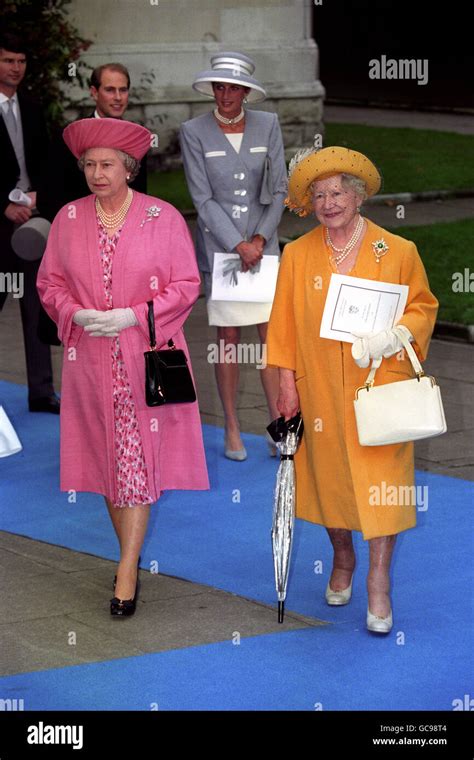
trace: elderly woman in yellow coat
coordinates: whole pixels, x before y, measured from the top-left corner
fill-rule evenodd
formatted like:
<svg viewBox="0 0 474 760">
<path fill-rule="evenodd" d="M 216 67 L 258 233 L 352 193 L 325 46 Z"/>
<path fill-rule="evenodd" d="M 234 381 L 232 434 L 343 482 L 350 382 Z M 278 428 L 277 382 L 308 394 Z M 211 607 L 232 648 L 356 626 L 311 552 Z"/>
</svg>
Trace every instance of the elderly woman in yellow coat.
<svg viewBox="0 0 474 760">
<path fill-rule="evenodd" d="M 369 543 L 370 566 L 367 581 L 368 597 L 367 628 L 376 633 L 388 633 L 393 626 L 389 577 L 391 558 L 397 534 L 416 525 L 416 505 L 373 504 L 374 487 L 405 487 L 414 485 L 414 452 L 412 443 L 367 447 L 359 445 L 353 404 L 355 388 L 364 385 L 370 360 L 383 359 L 377 374 L 377 385 L 411 378 L 411 364 L 403 352 L 399 337 L 391 330 L 357 338 L 353 344 L 320 338 L 320 326 L 331 275 L 337 273 L 409 286 L 406 308 L 399 322 L 421 361 L 425 359 L 439 304 L 431 291 L 415 244 L 382 228 L 360 215 L 361 201 L 378 191 L 382 179 L 373 163 L 366 156 L 346 148 L 330 147 L 320 150 L 300 150 L 290 164 L 289 195 L 285 204 L 302 216 L 313 212 L 321 224 L 284 248 L 268 333 L 268 364 L 279 367 L 280 391 L 278 401 L 279 412 L 288 419 L 300 409 L 306 426 L 302 443 L 295 457 L 297 517 L 325 526 L 334 550 L 333 568 L 326 590 L 326 603 L 337 606 L 350 602 L 355 561 L 351 530 L 358 530 Z"/>
</svg>

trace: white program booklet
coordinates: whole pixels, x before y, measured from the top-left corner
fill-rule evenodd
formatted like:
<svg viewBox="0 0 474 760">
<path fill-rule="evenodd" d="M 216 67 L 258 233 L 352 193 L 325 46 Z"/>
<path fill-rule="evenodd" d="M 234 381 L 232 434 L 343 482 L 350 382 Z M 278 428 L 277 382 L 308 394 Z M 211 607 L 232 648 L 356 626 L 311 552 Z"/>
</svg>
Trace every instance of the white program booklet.
<svg viewBox="0 0 474 760">
<path fill-rule="evenodd" d="M 331 279 L 327 295 L 321 324 L 320 337 L 352 343 L 357 339 L 352 333 L 375 333 L 392 327 L 397 324 L 404 312 L 408 295 L 408 286 L 332 273 Z"/>
<path fill-rule="evenodd" d="M 215 252 L 212 276 L 212 300 L 253 302 L 272 303 L 274 296 L 279 266 L 279 257 L 275 255 L 265 255 L 261 258 L 259 271 L 253 272 L 240 272 L 241 260 L 239 254 Z"/>
</svg>

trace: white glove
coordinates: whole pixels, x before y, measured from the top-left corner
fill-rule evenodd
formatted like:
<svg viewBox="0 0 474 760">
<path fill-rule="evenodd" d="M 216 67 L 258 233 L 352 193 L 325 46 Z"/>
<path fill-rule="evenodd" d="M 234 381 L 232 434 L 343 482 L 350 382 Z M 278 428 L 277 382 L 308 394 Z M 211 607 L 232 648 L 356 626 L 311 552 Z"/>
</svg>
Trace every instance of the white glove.
<svg viewBox="0 0 474 760">
<path fill-rule="evenodd" d="M 79 326 L 84 327 L 90 324 L 103 312 L 93 309 L 80 309 L 74 314 L 73 318 L 73 322 Z"/>
<path fill-rule="evenodd" d="M 129 307 L 127 308 L 117 308 L 103 312 L 99 312 L 97 316 L 84 329 L 93 337 L 117 337 L 121 330 L 139 324 L 132 309 Z"/>
<path fill-rule="evenodd" d="M 357 365 L 362 368 L 367 368 L 371 360 L 377 360 L 380 367 L 381 358 L 388 358 L 392 356 L 402 349 L 403 345 L 398 335 L 393 328 L 375 333 L 365 334 L 357 333 L 353 333 L 357 338 L 352 347 L 352 355 Z M 410 331 L 404 325 L 397 325 L 397 329 L 401 329 L 409 340 L 412 341 L 413 337 Z"/>
</svg>

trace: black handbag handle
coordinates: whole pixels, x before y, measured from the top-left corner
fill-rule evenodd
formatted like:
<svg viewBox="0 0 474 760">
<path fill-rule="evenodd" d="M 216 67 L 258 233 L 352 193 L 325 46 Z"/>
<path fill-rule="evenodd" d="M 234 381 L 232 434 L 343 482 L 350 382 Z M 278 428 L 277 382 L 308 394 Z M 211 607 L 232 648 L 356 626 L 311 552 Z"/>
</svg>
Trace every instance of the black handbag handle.
<svg viewBox="0 0 474 760">
<path fill-rule="evenodd" d="M 153 301 L 147 301 L 148 311 L 148 321 L 150 344 L 150 350 L 156 350 L 156 342 L 155 321 L 154 316 Z M 175 350 L 174 340 L 170 339 L 167 344 L 171 348 L 169 349 Z"/>
<path fill-rule="evenodd" d="M 155 325 L 153 305 L 153 301 L 147 301 L 148 311 L 148 325 L 149 329 L 150 349 L 153 350 L 156 348 L 156 342 Z"/>
</svg>

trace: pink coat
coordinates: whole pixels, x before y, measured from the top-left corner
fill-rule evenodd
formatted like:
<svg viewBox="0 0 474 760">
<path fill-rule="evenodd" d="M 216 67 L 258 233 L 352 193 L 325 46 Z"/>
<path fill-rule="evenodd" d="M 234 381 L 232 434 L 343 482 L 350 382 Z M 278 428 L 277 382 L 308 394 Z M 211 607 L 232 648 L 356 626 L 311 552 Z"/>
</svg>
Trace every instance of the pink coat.
<svg viewBox="0 0 474 760">
<path fill-rule="evenodd" d="M 186 223 L 178 211 L 167 202 L 136 192 L 114 254 L 112 278 L 113 307 L 133 307 L 139 325 L 122 330 L 119 339 L 135 403 L 148 473 L 150 494 L 155 501 L 165 489 L 209 489 L 198 402 L 158 407 L 147 407 L 144 394 L 144 353 L 149 347 L 146 301 L 153 299 L 158 347 L 163 347 L 170 338 L 189 355 L 182 328 L 198 296 L 200 280 L 193 246 Z M 114 462 L 114 427 L 110 338 L 92 337 L 72 321 L 74 313 L 81 308 L 106 309 L 94 198 L 92 194 L 62 208 L 54 220 L 38 275 L 37 286 L 44 308 L 58 326 L 59 336 L 64 346 L 60 421 L 61 489 L 96 492 L 115 500 L 117 489 Z M 161 208 L 160 216 L 148 218 L 146 209 L 152 206 Z"/>
</svg>

